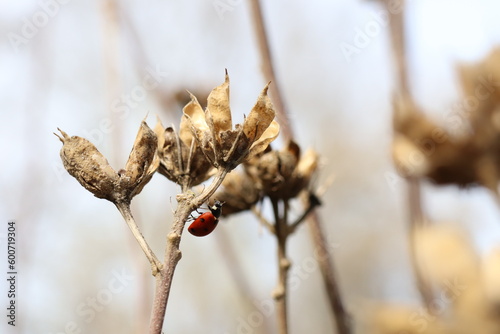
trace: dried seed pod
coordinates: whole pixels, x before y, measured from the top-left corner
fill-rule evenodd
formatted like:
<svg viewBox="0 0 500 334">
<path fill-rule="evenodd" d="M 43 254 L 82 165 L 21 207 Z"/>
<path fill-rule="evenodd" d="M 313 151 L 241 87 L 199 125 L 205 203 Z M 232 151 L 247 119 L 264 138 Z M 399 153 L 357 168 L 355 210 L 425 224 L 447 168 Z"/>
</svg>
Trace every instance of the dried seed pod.
<svg viewBox="0 0 500 334">
<path fill-rule="evenodd" d="M 280 151 L 269 150 L 261 155 L 254 158 L 245 165 L 248 172 L 253 178 L 255 182 L 260 184 L 265 195 L 278 199 L 289 199 L 297 196 L 303 190 L 307 188 L 313 175 L 317 168 L 319 158 L 316 152 L 312 150 L 308 150 L 302 157 L 300 153 L 300 148 L 295 142 L 290 141 L 286 147 Z"/>
<path fill-rule="evenodd" d="M 113 199 L 115 188 L 119 178 L 117 174 L 109 164 L 107 160 L 97 149 L 91 142 L 84 138 L 76 136 L 69 137 L 67 133 L 58 128 L 62 136 L 54 133 L 61 141 L 63 144 L 60 154 L 63 164 L 68 173 L 77 179 L 77 180 L 84 188 L 93 193 L 96 197 L 111 200 Z"/>
<path fill-rule="evenodd" d="M 190 132 L 183 131 L 183 124 L 181 120 L 181 135 L 184 135 L 184 139 L 176 133 L 174 129 L 171 127 L 165 129 L 159 120 L 154 130 L 160 138 L 158 148 L 158 154 L 160 158 L 160 163 L 159 172 L 170 180 L 188 188 L 199 184 L 211 177 L 214 174 L 215 170 L 210 162 L 193 140 Z"/>
<path fill-rule="evenodd" d="M 126 193 L 124 197 L 130 199 L 142 191 L 143 187 L 148 183 L 159 166 L 159 159 L 156 153 L 158 140 L 156 135 L 153 130 L 151 130 L 144 120 L 142 122 L 127 162 L 123 173 L 119 173 L 120 177 L 120 186 Z"/>
<path fill-rule="evenodd" d="M 233 171 L 225 177 L 221 187 L 217 191 L 213 197 L 224 203 L 224 210 L 222 210 L 222 215 L 224 216 L 248 210 L 261 199 L 261 190 L 256 182 L 245 173 L 236 171 Z"/>
<path fill-rule="evenodd" d="M 268 83 L 260 94 L 255 105 L 246 119 L 243 125 L 243 131 L 246 137 L 250 139 L 253 143 L 254 142 L 261 137 L 263 133 L 267 130 L 269 126 L 274 119 L 275 113 L 272 103 L 268 95 L 268 90 L 270 83 Z"/>
<path fill-rule="evenodd" d="M 118 173 L 110 166 L 108 162 L 92 143 L 85 139 L 77 136 L 70 137 L 63 131 L 59 129 L 62 136 L 56 135 L 63 143 L 60 155 L 64 165 L 69 174 L 76 178 L 78 182 L 97 197 L 106 199 L 115 203 L 120 202 L 130 202 L 133 197 L 138 194 L 149 181 L 159 165 L 159 160 L 156 155 L 157 139 L 155 134 L 143 120 L 125 168 Z"/>
<path fill-rule="evenodd" d="M 220 134 L 223 132 L 232 130 L 232 122 L 230 106 L 229 87 L 229 77 L 226 70 L 225 78 L 225 82 L 221 85 L 213 89 L 207 99 L 206 120 L 217 143 L 221 141 Z"/>
<path fill-rule="evenodd" d="M 208 98 L 207 109 L 203 111 L 196 98 L 192 97 L 192 101 L 184 108 L 184 114 L 190 125 L 192 134 L 208 160 L 212 162 L 215 167 L 220 167 L 231 170 L 246 159 L 264 150 L 279 134 L 279 125 L 274 120 L 275 112 L 267 94 L 268 85 L 264 88 L 251 112 L 242 125 L 236 125 L 233 130 L 232 124 L 229 99 L 229 78 L 226 71 L 225 82 L 221 85 L 213 89 Z"/>
<path fill-rule="evenodd" d="M 473 112 L 462 115 L 469 128 L 468 134 L 459 137 L 451 135 L 449 131 L 431 121 L 409 98 L 401 98 L 395 101 L 394 112 L 394 123 L 395 135 L 393 145 L 393 156 L 396 166 L 401 174 L 406 177 L 426 177 L 437 184 L 455 184 L 461 187 L 467 186 L 482 185 L 496 193 L 500 176 L 500 146 L 497 144 L 500 140 L 500 119 L 500 106 L 496 106 L 496 97 L 484 86 L 480 86 L 477 78 L 486 77 L 487 73 L 484 67 L 490 62 L 486 61 L 475 67 L 467 67 L 462 71 L 464 79 L 464 91 L 469 94 L 486 93 L 482 99 L 477 99 L 477 104 Z M 500 53 L 495 56 L 500 60 Z M 492 69 L 491 73 L 495 73 L 496 69 Z"/>
</svg>

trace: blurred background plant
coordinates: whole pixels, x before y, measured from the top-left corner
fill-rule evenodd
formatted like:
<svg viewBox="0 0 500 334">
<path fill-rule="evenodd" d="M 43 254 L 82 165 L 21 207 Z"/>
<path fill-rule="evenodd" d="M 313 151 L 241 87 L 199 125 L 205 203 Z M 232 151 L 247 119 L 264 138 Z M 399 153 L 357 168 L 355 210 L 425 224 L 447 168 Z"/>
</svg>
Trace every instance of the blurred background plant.
<svg viewBox="0 0 500 334">
<path fill-rule="evenodd" d="M 220 83 L 221 69 L 228 68 L 233 83 L 231 105 L 238 115 L 248 112 L 255 102 L 255 94 L 267 83 L 260 71 L 260 58 L 247 1 L 201 1 L 194 3 L 163 2 L 147 5 L 131 2 L 44 1 L 0 2 L 0 25 L 4 38 L 0 45 L 0 93 L 4 102 L 0 125 L 6 161 L 3 165 L 1 217 L 18 220 L 20 240 L 20 305 L 25 316 L 19 318 L 19 333 L 62 333 L 71 331 L 137 333 L 147 331 L 152 296 L 149 267 L 115 209 L 86 192 L 63 170 L 58 153 L 60 146 L 51 133 L 58 127 L 93 141 L 115 169 L 124 166 L 139 123 L 147 113 L 158 114 L 167 127 L 178 122 L 191 91 L 203 105 L 204 95 Z M 358 332 L 364 333 L 362 326 L 371 302 L 396 304 L 398 310 L 419 310 L 421 303 L 408 250 L 406 184 L 394 168 L 391 157 L 394 59 L 391 55 L 388 12 L 379 2 L 333 1 L 328 3 L 264 2 L 263 12 L 278 78 L 300 146 L 320 152 L 324 163 L 317 184 L 321 186 L 328 175 L 335 175 L 335 182 L 325 194 L 319 215 L 325 223 L 324 235 L 334 258 L 342 294 Z M 184 259 L 180 262 L 172 292 L 165 331 L 179 333 L 277 332 L 269 294 L 277 282 L 275 239 L 258 224 L 252 214 L 244 213 L 223 218 L 212 237 L 183 239 Z M 479 63 L 500 41 L 496 1 L 442 1 L 434 2 L 408 2 L 406 38 L 410 87 L 418 107 L 428 116 L 449 127 L 455 134 L 472 98 L 463 97 L 456 65 Z M 479 260 L 500 242 L 499 213 L 490 191 L 478 187 L 459 192 L 455 186 L 438 187 L 425 181 L 421 186 L 426 217 L 435 222 L 448 221 L 464 231 Z M 318 252 L 307 233 L 295 233 L 288 241 L 289 257 L 296 267 L 290 271 L 290 327 L 293 332 L 334 333 L 335 325 L 322 284 Z M 178 188 L 156 175 L 131 206 L 143 232 L 157 254 L 162 252 L 174 205 L 168 199 Z M 270 206 L 263 206 L 262 213 L 271 218 Z M 276 148 L 286 147 L 287 142 L 277 142 Z"/>
</svg>

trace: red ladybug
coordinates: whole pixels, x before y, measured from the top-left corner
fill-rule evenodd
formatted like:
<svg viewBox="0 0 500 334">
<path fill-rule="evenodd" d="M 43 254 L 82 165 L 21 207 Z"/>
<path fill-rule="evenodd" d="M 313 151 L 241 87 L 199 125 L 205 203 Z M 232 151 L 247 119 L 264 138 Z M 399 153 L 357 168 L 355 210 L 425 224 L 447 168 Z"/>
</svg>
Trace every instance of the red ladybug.
<svg viewBox="0 0 500 334">
<path fill-rule="evenodd" d="M 192 222 L 188 228 L 188 231 L 193 235 L 199 237 L 205 236 L 211 233 L 216 227 L 218 223 L 221 214 L 221 210 L 223 203 L 219 202 L 220 201 L 215 201 L 214 206 L 209 207 L 210 212 L 203 213 L 197 218 Z"/>
</svg>

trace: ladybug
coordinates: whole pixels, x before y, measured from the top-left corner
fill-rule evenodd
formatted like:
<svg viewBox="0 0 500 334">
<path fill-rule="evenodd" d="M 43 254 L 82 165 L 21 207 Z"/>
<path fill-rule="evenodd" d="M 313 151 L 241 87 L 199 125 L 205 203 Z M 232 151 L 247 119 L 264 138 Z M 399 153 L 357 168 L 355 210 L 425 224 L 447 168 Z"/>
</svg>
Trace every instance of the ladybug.
<svg viewBox="0 0 500 334">
<path fill-rule="evenodd" d="M 197 218 L 192 222 L 188 228 L 188 231 L 193 235 L 199 237 L 205 236 L 211 233 L 216 227 L 218 223 L 221 214 L 221 210 L 223 203 L 219 202 L 220 201 L 215 201 L 214 206 L 209 207 L 210 212 L 203 213 Z"/>
</svg>

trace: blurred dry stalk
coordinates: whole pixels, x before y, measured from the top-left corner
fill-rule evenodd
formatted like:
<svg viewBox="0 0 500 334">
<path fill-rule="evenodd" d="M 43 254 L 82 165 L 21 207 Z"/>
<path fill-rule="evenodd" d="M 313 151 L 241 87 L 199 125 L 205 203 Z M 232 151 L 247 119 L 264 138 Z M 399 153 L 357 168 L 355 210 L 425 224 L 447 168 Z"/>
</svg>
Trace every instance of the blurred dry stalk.
<svg viewBox="0 0 500 334">
<path fill-rule="evenodd" d="M 401 97 L 409 101 L 412 101 L 411 93 L 409 87 L 405 37 L 405 0 L 398 1 L 399 6 L 397 11 L 394 10 L 392 1 L 388 0 L 382 0 L 389 15 L 390 34 L 395 63 L 396 79 L 395 97 Z M 425 223 L 421 200 L 420 182 L 418 178 L 407 176 L 406 178 L 407 182 L 409 219 L 409 230 L 410 252 L 416 280 L 417 287 L 420 293 L 424 305 L 429 306 L 433 298 L 432 292 L 424 275 L 416 264 L 415 251 L 415 231 Z M 394 112 L 395 120 L 398 116 L 396 108 Z"/>
<path fill-rule="evenodd" d="M 396 93 L 394 99 L 394 123 L 393 158 L 398 172 L 408 180 L 411 254 L 418 287 L 426 309 L 417 311 L 411 309 L 393 308 L 383 308 L 374 318 L 373 329 L 377 333 L 440 333 L 451 334 L 479 332 L 484 333 L 498 333 L 500 329 L 498 321 L 498 286 L 498 262 L 496 256 L 483 270 L 484 278 L 481 274 L 479 262 L 467 241 L 455 231 L 447 228 L 424 226 L 425 220 L 420 200 L 420 180 L 428 179 L 438 185 L 452 184 L 459 187 L 482 186 L 490 190 L 498 201 L 498 183 L 500 179 L 500 162 L 498 158 L 500 137 L 498 80 L 500 76 L 500 50 L 496 49 L 480 63 L 459 68 L 462 79 L 462 86 L 466 99 L 474 98 L 475 106 L 460 116 L 459 129 L 446 129 L 430 120 L 412 98 L 409 89 L 404 40 L 404 6 L 400 12 L 389 15 L 392 41 L 398 76 Z M 384 1 L 389 11 L 390 1 Z M 492 288 L 492 277 L 495 277 L 496 282 Z M 455 136 L 452 130 L 461 133 Z"/>
<path fill-rule="evenodd" d="M 321 255 L 318 260 L 320 267 L 331 310 L 335 319 L 335 323 L 339 334 L 351 334 L 350 319 L 343 304 L 335 274 L 332 257 L 328 250 L 327 243 L 321 224 L 319 217 L 314 210 L 314 206 L 310 206 L 307 198 L 303 202 L 307 212 L 311 211 L 308 221 L 313 241 Z M 253 25 L 261 58 L 262 68 L 263 74 L 266 79 L 275 83 L 271 89 L 271 93 L 274 100 L 277 112 L 277 117 L 282 128 L 283 137 L 287 141 L 292 142 L 294 137 L 293 132 L 285 106 L 284 100 L 282 96 L 279 83 L 276 77 L 261 7 L 260 0 L 250 0 Z M 283 297 L 281 312 L 281 320 L 279 320 L 281 333 L 286 333 L 286 301 Z M 273 207 L 277 225 L 280 220 L 286 224 L 287 217 L 288 203 L 284 202 L 284 208 L 283 219 L 279 218 L 277 210 L 278 206 L 273 202 Z M 280 241 L 280 236 L 283 233 L 276 233 L 278 240 L 278 247 L 285 249 L 283 245 L 286 241 L 286 237 Z M 280 260 L 279 265 L 280 278 L 286 270 L 282 268 L 287 266 L 285 262 Z M 280 250 L 279 257 L 281 259 Z"/>
</svg>

